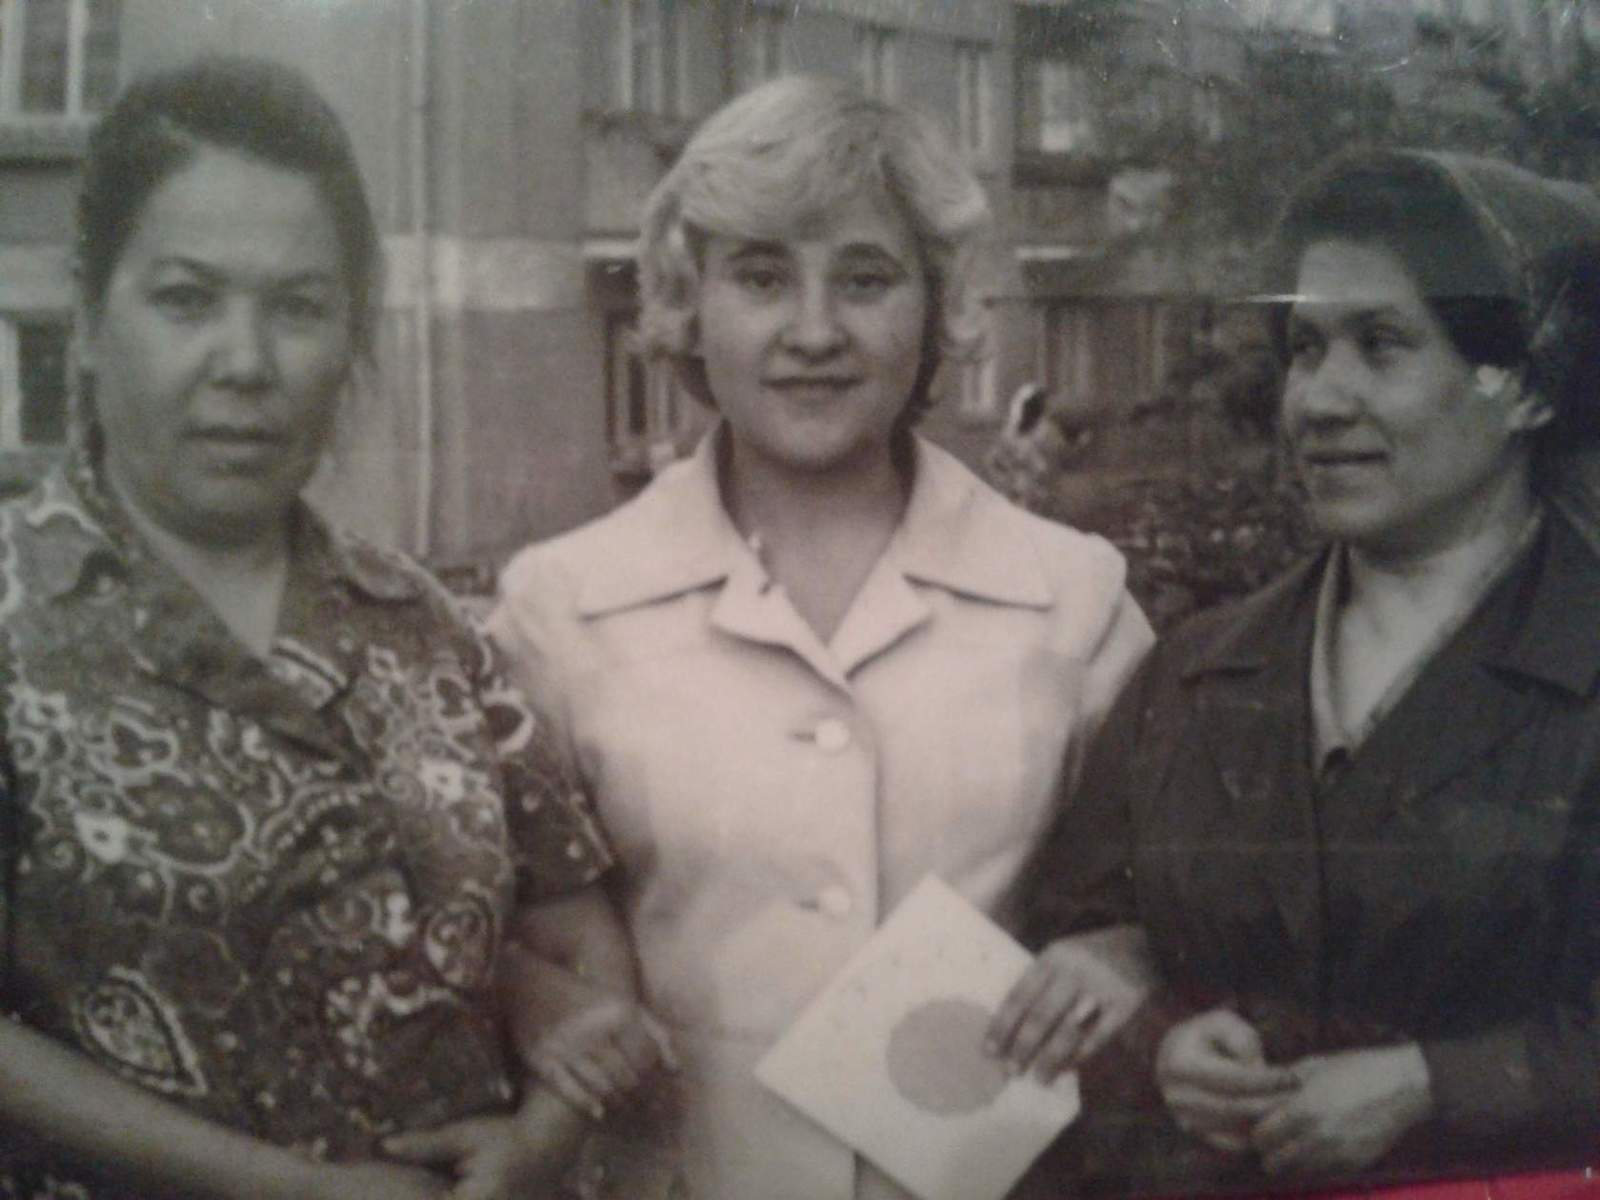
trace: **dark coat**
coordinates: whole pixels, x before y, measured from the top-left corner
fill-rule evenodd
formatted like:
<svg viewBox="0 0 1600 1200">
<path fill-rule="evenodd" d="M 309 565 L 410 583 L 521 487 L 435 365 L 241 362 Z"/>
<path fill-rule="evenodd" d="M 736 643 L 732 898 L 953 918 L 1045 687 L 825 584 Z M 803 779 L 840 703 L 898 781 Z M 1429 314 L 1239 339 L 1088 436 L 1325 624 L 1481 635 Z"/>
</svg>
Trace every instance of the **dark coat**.
<svg viewBox="0 0 1600 1200">
<path fill-rule="evenodd" d="M 1582 1160 L 1600 1144 L 1600 561 L 1563 517 L 1551 515 L 1535 543 L 1426 667 L 1341 771 L 1317 780 L 1311 769 L 1307 680 L 1321 558 L 1305 564 L 1236 608 L 1194 620 L 1158 648 L 1109 717 L 1070 804 L 1064 807 L 1018 889 L 1019 928 L 1029 943 L 1120 921 L 1139 921 L 1147 933 L 1171 992 L 1161 1001 L 1167 1018 L 1225 1003 L 1253 1022 L 1264 1036 L 1269 1059 L 1416 1040 L 1426 1056 L 1438 1111 L 1375 1168 L 1373 1178 Z M 1131 1089 L 1126 1057 L 1085 1080 L 1094 1108 L 1099 1077 L 1103 1111 L 1068 1138 L 1106 1189 L 1189 1191 L 1207 1184 L 1249 1186 L 1252 1176 L 1175 1131 L 1148 1084 Z M 1128 1055 L 1147 1074 L 1152 1021 L 1140 1020 L 1108 1061 Z"/>
</svg>

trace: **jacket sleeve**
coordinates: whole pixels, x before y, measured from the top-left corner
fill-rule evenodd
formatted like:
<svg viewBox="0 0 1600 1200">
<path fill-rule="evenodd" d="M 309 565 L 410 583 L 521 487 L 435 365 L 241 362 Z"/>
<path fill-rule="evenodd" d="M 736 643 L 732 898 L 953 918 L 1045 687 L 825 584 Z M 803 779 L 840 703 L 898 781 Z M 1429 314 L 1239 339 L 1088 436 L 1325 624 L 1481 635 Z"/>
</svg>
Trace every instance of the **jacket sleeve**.
<svg viewBox="0 0 1600 1200">
<path fill-rule="evenodd" d="M 1034 950 L 1059 937 L 1138 919 L 1133 873 L 1136 819 L 1130 766 L 1140 759 L 1151 683 L 1161 651 L 1149 656 L 1121 694 L 1091 742 L 1079 773 L 1063 771 L 1054 815 L 1020 875 L 1003 911 L 1020 941 Z"/>
<path fill-rule="evenodd" d="M 1559 997 L 1522 1021 L 1464 1037 L 1423 1042 L 1422 1049 L 1429 1068 L 1437 1123 L 1444 1132 L 1472 1137 L 1491 1137 L 1536 1130 L 1545 1133 L 1569 1130 L 1593 1146 L 1600 1107 L 1600 788 L 1594 789 L 1575 824 L 1565 866 L 1571 884 L 1566 916 L 1568 935 L 1558 976 L 1562 988 Z"/>
</svg>

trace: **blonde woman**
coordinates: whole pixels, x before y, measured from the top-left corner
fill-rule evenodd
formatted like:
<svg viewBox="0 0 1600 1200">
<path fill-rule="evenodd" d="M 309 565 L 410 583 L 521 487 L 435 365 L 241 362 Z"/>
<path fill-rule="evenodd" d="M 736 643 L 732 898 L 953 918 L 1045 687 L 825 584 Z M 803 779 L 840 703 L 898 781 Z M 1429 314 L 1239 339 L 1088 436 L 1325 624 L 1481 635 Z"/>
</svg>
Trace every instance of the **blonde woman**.
<svg viewBox="0 0 1600 1200">
<path fill-rule="evenodd" d="M 790 77 L 747 93 L 707 120 L 648 202 L 640 255 L 645 339 L 720 420 L 695 453 L 614 515 L 518 556 L 505 573 L 494 627 L 549 710 L 615 839 L 623 867 L 620 893 L 649 1003 L 671 1028 L 685 1062 L 676 1096 L 652 1132 L 654 1150 L 696 1197 L 815 1200 L 901 1193 L 754 1081 L 752 1065 L 917 881 L 932 871 L 985 908 L 1007 887 L 1037 833 L 1056 782 L 1152 640 L 1146 621 L 1124 587 L 1124 563 L 1106 543 L 1014 509 L 948 454 L 912 433 L 944 355 L 976 351 L 982 336 L 971 272 L 989 208 L 969 169 L 929 121 L 836 82 Z"/>
</svg>

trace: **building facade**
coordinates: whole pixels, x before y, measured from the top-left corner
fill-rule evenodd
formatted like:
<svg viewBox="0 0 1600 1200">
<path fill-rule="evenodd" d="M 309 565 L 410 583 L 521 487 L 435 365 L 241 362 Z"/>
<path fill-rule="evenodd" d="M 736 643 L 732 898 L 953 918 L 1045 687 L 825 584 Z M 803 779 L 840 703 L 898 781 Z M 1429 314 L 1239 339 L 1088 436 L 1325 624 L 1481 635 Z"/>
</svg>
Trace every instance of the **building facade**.
<svg viewBox="0 0 1600 1200">
<path fill-rule="evenodd" d="M 1583 103 L 1551 102 L 1572 80 L 1595 79 L 1599 0 L 770 0 L 0 0 L 0 488 L 21 486 L 58 452 L 73 378 L 70 238 L 75 174 L 93 121 L 124 79 L 210 51 L 271 56 L 304 69 L 346 117 L 384 234 L 389 281 L 378 362 L 353 385 L 337 445 L 315 491 L 337 518 L 444 567 L 495 564 L 515 547 L 598 515 L 693 441 L 706 415 L 637 353 L 632 249 L 641 203 L 700 119 L 743 88 L 783 72 L 853 76 L 873 92 L 926 109 L 952 130 L 992 194 L 999 219 L 994 275 L 995 353 L 987 363 L 948 373 L 928 431 L 972 458 L 982 453 L 1013 390 L 1032 382 L 1107 431 L 1091 467 L 1136 470 L 1150 457 L 1152 434 L 1124 418 L 1182 391 L 1239 333 L 1227 301 L 1249 291 L 1248 252 L 1301 165 L 1347 141 L 1399 139 L 1524 155 L 1536 168 L 1585 176 L 1549 115 L 1600 123 Z"/>
<path fill-rule="evenodd" d="M 494 563 L 519 545 L 596 516 L 690 442 L 706 418 L 636 351 L 632 246 L 641 202 L 699 120 L 744 86 L 792 70 L 853 75 L 875 92 L 920 105 L 947 121 L 992 186 L 1009 183 L 1010 7 L 998 0 L 495 0 L 466 4 L 399 0 L 0 0 L 0 469 L 15 488 L 58 452 L 72 379 L 70 238 L 75 176 L 92 122 L 125 79 L 211 51 L 274 57 L 304 70 L 342 113 L 356 145 L 383 235 L 389 273 L 378 363 L 352 386 L 336 450 L 313 487 L 335 517 L 445 567 Z"/>
<path fill-rule="evenodd" d="M 1431 146 L 1501 155 L 1548 173 L 1596 180 L 1600 166 L 1582 145 L 1600 143 L 1600 75 L 1595 69 L 1600 6 L 1586 0 L 1018 0 L 1014 18 L 1016 78 L 1011 231 L 1024 286 L 1005 302 L 1015 310 L 1011 370 L 1031 358 L 1033 375 L 1074 418 L 1104 428 L 1092 468 L 1141 470 L 1151 455 L 1184 450 L 1153 445 L 1150 429 L 1129 418 L 1142 409 L 1211 394 L 1192 385 L 1249 333 L 1239 304 L 1252 293 L 1254 250 L 1301 173 L 1342 146 L 1364 142 Z M 1551 114 L 1575 118 L 1562 130 Z"/>
</svg>

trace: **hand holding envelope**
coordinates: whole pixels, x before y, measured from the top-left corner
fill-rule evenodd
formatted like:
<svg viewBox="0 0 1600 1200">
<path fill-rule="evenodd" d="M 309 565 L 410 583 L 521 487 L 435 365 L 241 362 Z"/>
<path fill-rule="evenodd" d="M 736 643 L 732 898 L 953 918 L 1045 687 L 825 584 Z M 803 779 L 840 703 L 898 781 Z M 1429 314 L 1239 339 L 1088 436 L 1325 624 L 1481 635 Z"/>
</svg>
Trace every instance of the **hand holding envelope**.
<svg viewBox="0 0 1600 1200">
<path fill-rule="evenodd" d="M 758 1079 L 925 1200 L 998 1200 L 1078 1112 L 1077 1076 L 1067 1073 L 1047 1087 L 1030 1074 L 1014 1074 L 984 1044 L 990 1025 L 1013 986 L 1028 973 L 1032 960 L 1024 949 L 948 886 L 931 876 L 920 883 L 755 1068 Z"/>
</svg>

